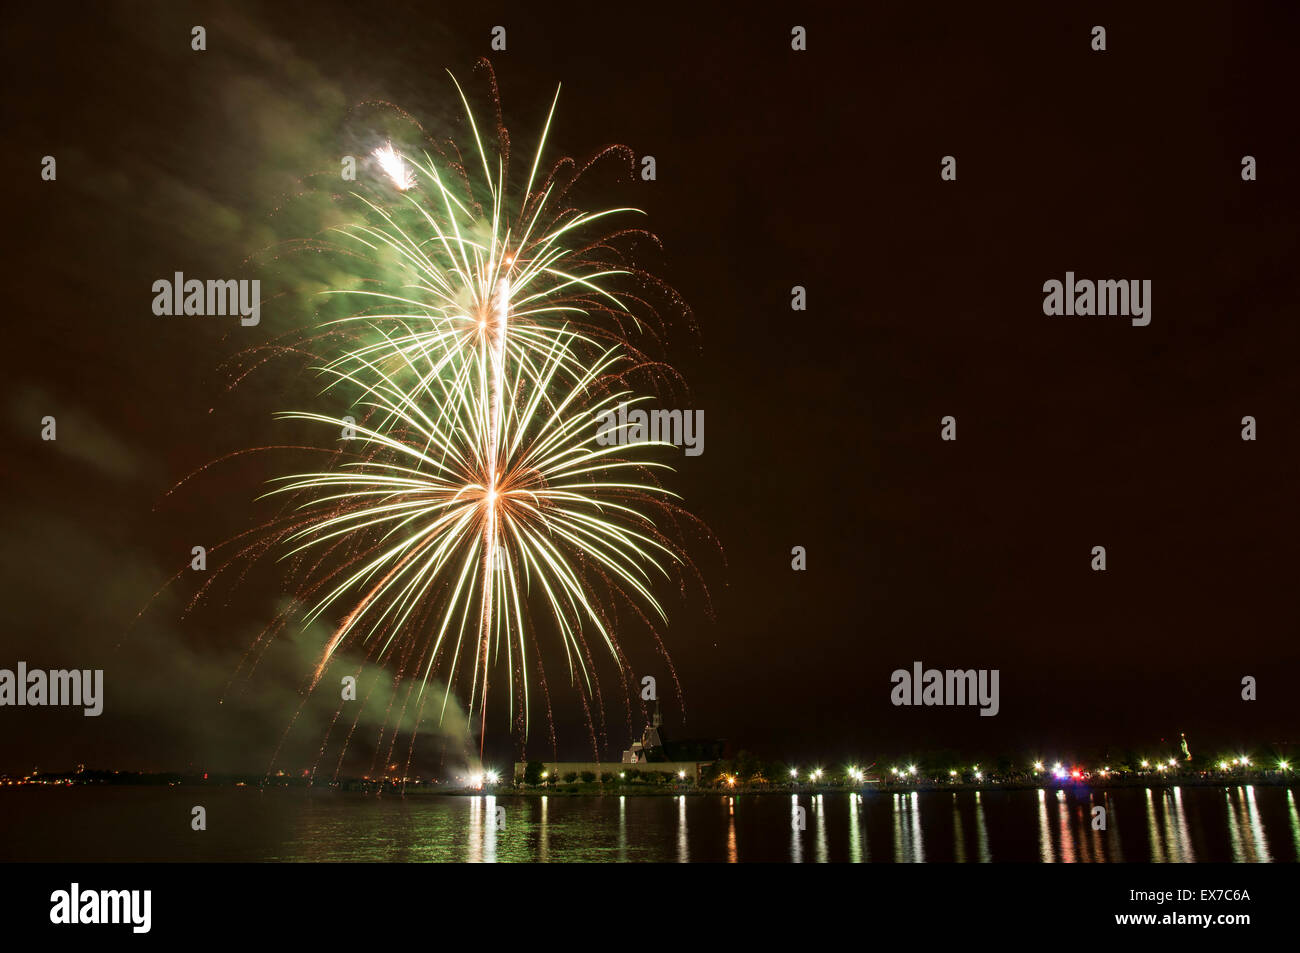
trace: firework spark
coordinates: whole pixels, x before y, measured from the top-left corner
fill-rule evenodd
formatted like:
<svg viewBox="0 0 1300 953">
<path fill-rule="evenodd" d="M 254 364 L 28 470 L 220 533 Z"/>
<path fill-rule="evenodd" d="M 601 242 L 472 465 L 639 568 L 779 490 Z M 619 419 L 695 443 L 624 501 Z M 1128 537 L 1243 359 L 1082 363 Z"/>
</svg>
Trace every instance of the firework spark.
<svg viewBox="0 0 1300 953">
<path fill-rule="evenodd" d="M 373 155 L 383 172 L 391 181 L 394 187 L 401 191 L 405 191 L 414 187 L 415 183 L 415 176 L 413 171 L 407 167 L 401 156 L 389 142 L 374 151 Z"/>
</svg>

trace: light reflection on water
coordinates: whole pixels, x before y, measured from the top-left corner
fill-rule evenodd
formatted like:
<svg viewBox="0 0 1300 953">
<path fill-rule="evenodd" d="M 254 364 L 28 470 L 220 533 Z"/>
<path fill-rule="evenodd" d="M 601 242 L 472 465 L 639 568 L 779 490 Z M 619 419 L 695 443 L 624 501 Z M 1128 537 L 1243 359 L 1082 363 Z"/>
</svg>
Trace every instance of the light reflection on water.
<svg viewBox="0 0 1300 953">
<path fill-rule="evenodd" d="M 1289 788 L 1247 785 L 1203 787 L 880 792 L 790 795 L 547 797 L 370 796 L 301 790 L 76 788 L 0 794 L 0 860 L 252 860 L 327 861 L 854 862 L 1117 862 L 1127 858 L 1161 863 L 1295 861 L 1300 853 L 1300 817 L 1295 792 Z M 184 822 L 195 802 L 207 806 L 210 830 L 197 835 Z"/>
<path fill-rule="evenodd" d="M 860 794 L 853 793 L 848 796 L 847 808 L 849 819 L 849 862 L 858 863 L 869 860 L 862 837 L 861 822 L 862 798 Z M 797 796 L 792 796 L 792 800 L 797 801 Z"/>
<path fill-rule="evenodd" d="M 1293 846 L 1296 855 L 1300 856 L 1300 816 L 1297 812 L 1296 802 L 1294 792 L 1289 789 L 1287 791 L 1287 803 L 1290 826 L 1292 836 Z"/>
<path fill-rule="evenodd" d="M 1254 786 L 1239 788 L 1226 790 L 1229 833 L 1232 846 L 1232 861 L 1237 862 L 1269 862 L 1273 859 L 1270 854 L 1256 802 Z"/>
<path fill-rule="evenodd" d="M 818 863 L 824 863 L 828 861 L 825 801 L 823 795 L 817 794 L 813 799 L 816 821 L 816 858 Z"/>
<path fill-rule="evenodd" d="M 919 792 L 892 794 L 894 821 L 894 862 L 921 862 L 925 860 L 919 812 Z"/>
<path fill-rule="evenodd" d="M 678 819 L 677 861 L 682 863 L 689 862 L 690 858 L 689 851 L 689 838 L 687 824 L 687 809 L 686 796 L 682 795 L 677 798 L 679 808 Z"/>
<path fill-rule="evenodd" d="M 975 809 L 979 863 L 989 863 L 992 859 L 989 849 L 989 845 L 985 819 L 985 813 L 980 792 L 975 792 Z"/>
<path fill-rule="evenodd" d="M 791 795 L 790 836 L 790 860 L 795 863 L 803 863 L 803 831 L 806 827 L 806 810 L 799 804 L 800 798 L 796 795 Z"/>
<path fill-rule="evenodd" d="M 1055 858 L 1052 849 L 1048 823 L 1047 800 L 1047 791 L 1043 789 L 1036 791 L 1038 799 L 1038 842 L 1040 846 L 1040 861 L 1047 863 L 1054 862 Z"/>
</svg>

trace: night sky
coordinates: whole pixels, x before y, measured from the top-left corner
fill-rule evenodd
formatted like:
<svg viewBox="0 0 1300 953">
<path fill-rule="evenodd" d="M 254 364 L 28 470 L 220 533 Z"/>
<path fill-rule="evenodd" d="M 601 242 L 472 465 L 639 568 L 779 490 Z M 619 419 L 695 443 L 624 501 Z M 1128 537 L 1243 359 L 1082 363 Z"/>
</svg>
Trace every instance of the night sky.
<svg viewBox="0 0 1300 953">
<path fill-rule="evenodd" d="M 657 181 L 601 179 L 595 201 L 643 208 L 664 249 L 644 261 L 683 295 L 699 331 L 680 321 L 658 351 L 690 384 L 676 406 L 705 410 L 705 453 L 679 459 L 671 483 L 722 544 L 692 548 L 713 600 L 712 619 L 697 589 L 673 599 L 664 638 L 684 690 L 685 722 L 669 673 L 647 639 L 624 642 L 636 676 L 657 675 L 669 730 L 798 761 L 946 749 L 981 752 L 1140 748 L 1186 732 L 1193 748 L 1295 742 L 1297 509 L 1297 169 L 1294 48 L 1300 12 L 1287 4 L 1138 11 L 1127 5 L 979 5 L 946 14 L 903 3 L 837 13 L 797 4 L 719 16 L 695 6 L 602 5 L 598 14 L 550 4 L 101 4 L 66 13 L 37 5 L 9 12 L 4 37 L 8 189 L 3 570 L 6 614 L 0 666 L 105 668 L 107 712 L 0 710 L 0 771 L 69 766 L 263 768 L 289 720 L 313 645 L 288 640 L 220 706 L 216 704 L 276 596 L 275 579 L 252 579 L 217 607 L 180 618 L 191 580 L 137 614 L 191 551 L 249 528 L 264 481 L 286 470 L 274 457 L 241 458 L 164 497 L 177 480 L 221 454 L 283 436 L 270 417 L 310 384 L 266 369 L 231 391 L 222 365 L 263 331 L 227 319 L 155 317 L 150 284 L 159 277 L 276 277 L 257 252 L 278 236 L 274 213 L 304 174 L 336 168 L 351 106 L 387 99 L 436 126 L 458 114 L 445 69 L 475 83 L 474 60 L 489 55 L 514 141 L 526 150 L 561 83 L 551 154 L 585 155 L 612 141 L 657 158 Z M 891 706 L 889 673 L 919 660 L 932 667 L 1000 669 L 1001 713 Z M 1152 324 L 1139 329 L 1122 317 L 1045 317 L 1042 284 L 1066 275 L 1152 280 Z M 588 732 L 554 644 L 547 655 L 560 755 L 589 757 Z M 629 720 L 612 667 L 603 662 L 609 754 L 626 745 Z M 500 723 L 489 725 L 488 747 L 501 758 L 519 750 Z M 528 753 L 551 756 L 544 726 L 529 739 Z M 790 50 L 792 25 L 808 27 L 808 51 Z M 190 51 L 192 25 L 207 26 L 207 52 Z M 1241 156 L 1257 157 L 1259 181 L 1242 182 Z M 495 24 L 508 28 L 507 52 L 488 49 Z M 957 157 L 957 182 L 940 181 L 942 156 Z M 58 418 L 58 441 L 39 440 L 44 415 Z M 1089 49 L 1092 25 L 1107 27 L 1106 52 Z M 41 156 L 57 157 L 57 181 L 40 180 Z M 807 287 L 807 311 L 790 310 L 791 286 Z M 958 440 L 940 441 L 942 416 L 956 416 Z M 1259 701 L 1240 700 L 1245 675 L 1258 678 Z M 1093 546 L 1106 546 L 1107 572 L 1090 571 Z M 792 546 L 807 547 L 808 570 L 791 570 Z M 1258 440 L 1240 439 L 1242 416 L 1258 420 Z M 306 752 L 319 740 L 309 723 L 297 734 Z"/>
</svg>

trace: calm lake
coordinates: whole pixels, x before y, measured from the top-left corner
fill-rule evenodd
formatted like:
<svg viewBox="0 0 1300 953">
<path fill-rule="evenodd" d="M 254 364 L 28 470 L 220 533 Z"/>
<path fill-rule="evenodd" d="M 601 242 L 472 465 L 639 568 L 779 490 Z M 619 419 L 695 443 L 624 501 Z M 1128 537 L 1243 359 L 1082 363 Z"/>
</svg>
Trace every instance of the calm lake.
<svg viewBox="0 0 1300 953">
<path fill-rule="evenodd" d="M 1300 854 L 1300 819 L 1294 790 L 1276 786 L 1201 787 L 888 793 L 655 797 L 383 796 L 288 789 L 131 787 L 8 788 L 0 792 L 0 859 L 27 861 L 215 861 L 886 862 L 1294 862 Z M 206 807 L 207 831 L 190 830 L 191 808 Z M 1106 807 L 1106 830 L 1093 830 L 1092 807 Z"/>
</svg>

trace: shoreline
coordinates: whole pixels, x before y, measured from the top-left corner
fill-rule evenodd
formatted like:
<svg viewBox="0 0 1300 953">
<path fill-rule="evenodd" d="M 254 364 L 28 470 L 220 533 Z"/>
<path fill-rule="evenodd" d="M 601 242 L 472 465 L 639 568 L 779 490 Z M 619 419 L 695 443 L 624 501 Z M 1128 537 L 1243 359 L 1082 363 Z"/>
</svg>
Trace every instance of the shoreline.
<svg viewBox="0 0 1300 953">
<path fill-rule="evenodd" d="M 1022 790 L 1075 791 L 1095 789 L 1205 787 L 1236 787 L 1248 785 L 1278 787 L 1300 787 L 1300 778 L 1263 775 L 1225 778 L 1177 777 L 1155 775 L 1136 778 L 1106 778 L 1059 782 L 1026 780 L 975 783 L 963 782 L 917 782 L 907 783 L 885 782 L 856 785 L 777 785 L 721 787 L 626 785 L 575 784 L 551 788 L 499 786 L 480 790 L 464 789 L 433 791 L 427 789 L 406 793 L 472 796 L 483 795 L 526 797 L 580 797 L 625 796 L 650 797 L 764 795 L 804 795 L 935 792 L 986 792 L 1004 790 Z"/>
<path fill-rule="evenodd" d="M 851 784 L 781 784 L 714 786 L 680 784 L 574 782 L 553 787 L 516 785 L 505 783 L 472 788 L 434 782 L 375 782 L 359 779 L 309 785 L 277 778 L 261 783 L 255 781 L 174 777 L 168 780 L 76 780 L 64 778 L 18 784 L 0 782 L 0 790 L 95 788 L 157 789 L 161 788 L 250 790 L 254 791 L 291 790 L 315 793 L 399 796 L 486 796 L 531 798 L 554 797 L 639 797 L 774 796 L 888 793 L 986 792 L 1036 790 L 1085 792 L 1095 790 L 1139 788 L 1171 789 L 1182 787 L 1238 787 L 1245 786 L 1300 787 L 1300 776 L 1268 772 L 1227 777 L 1150 774 L 1069 779 L 1043 778 L 1018 778 L 1001 781 L 886 781 Z"/>
</svg>

